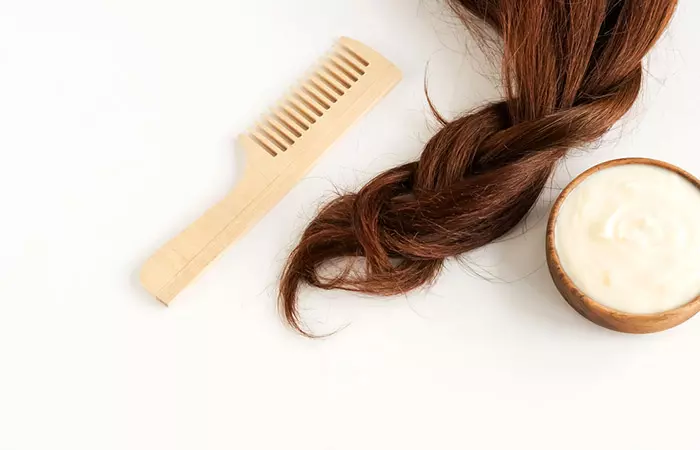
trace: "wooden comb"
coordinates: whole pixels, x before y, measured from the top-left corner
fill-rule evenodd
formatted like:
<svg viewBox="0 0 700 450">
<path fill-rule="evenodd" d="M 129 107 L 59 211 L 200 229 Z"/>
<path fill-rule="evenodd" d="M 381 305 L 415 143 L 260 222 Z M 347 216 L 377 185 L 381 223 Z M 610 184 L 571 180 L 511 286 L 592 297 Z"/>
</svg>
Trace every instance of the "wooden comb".
<svg viewBox="0 0 700 450">
<path fill-rule="evenodd" d="M 242 179 L 228 195 L 180 234 L 160 249 L 146 262 L 141 271 L 141 284 L 166 306 L 228 246 L 243 235 L 272 208 L 277 204 L 308 171 L 319 156 L 355 122 L 368 111 L 400 81 L 401 73 L 395 66 L 375 51 L 359 42 L 343 37 L 311 72 L 307 78 L 289 93 L 285 99 L 248 132 L 239 137 L 238 142 L 246 151 L 247 160 Z"/>
</svg>

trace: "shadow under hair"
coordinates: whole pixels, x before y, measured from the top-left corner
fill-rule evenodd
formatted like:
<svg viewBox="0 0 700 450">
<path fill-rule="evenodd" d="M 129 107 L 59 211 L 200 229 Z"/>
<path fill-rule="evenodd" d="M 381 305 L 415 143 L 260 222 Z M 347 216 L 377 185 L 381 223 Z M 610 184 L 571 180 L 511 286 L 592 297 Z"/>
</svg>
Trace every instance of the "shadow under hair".
<svg viewBox="0 0 700 450">
<path fill-rule="evenodd" d="M 512 230 L 532 209 L 556 166 L 568 150 L 598 140 L 634 105 L 642 83 L 642 60 L 670 22 L 677 0 L 446 0 L 467 25 L 479 19 L 501 36 L 503 48 L 502 71 L 505 98 L 447 122 L 427 143 L 419 161 L 408 163 L 378 175 L 358 192 L 337 197 L 324 206 L 308 226 L 285 266 L 280 287 L 280 311 L 290 326 L 303 335 L 314 336 L 303 324 L 297 308 L 298 290 L 303 283 L 324 289 L 339 289 L 384 296 L 403 293 L 430 282 L 437 276 L 445 259 L 487 245 Z M 332 276 L 323 276 L 320 271 L 324 263 L 346 257 L 344 269 Z M 353 268 L 358 257 L 365 263 L 360 271 Z"/>
</svg>

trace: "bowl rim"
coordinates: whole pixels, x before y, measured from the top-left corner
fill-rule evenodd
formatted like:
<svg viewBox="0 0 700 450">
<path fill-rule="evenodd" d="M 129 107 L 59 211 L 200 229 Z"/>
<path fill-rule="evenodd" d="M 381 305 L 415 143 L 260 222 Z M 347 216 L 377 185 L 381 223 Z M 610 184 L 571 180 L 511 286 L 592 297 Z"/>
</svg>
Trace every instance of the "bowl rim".
<svg viewBox="0 0 700 450">
<path fill-rule="evenodd" d="M 688 310 L 696 310 L 700 308 L 700 293 L 694 298 L 682 305 L 673 309 L 654 313 L 643 314 L 626 312 L 609 307 L 598 302 L 582 291 L 573 281 L 563 267 L 556 248 L 556 225 L 560 210 L 571 192 L 592 175 L 604 170 L 619 166 L 630 165 L 645 165 L 657 167 L 674 172 L 690 182 L 700 191 L 700 179 L 681 168 L 667 162 L 655 159 L 640 157 L 626 157 L 602 162 L 588 169 L 573 179 L 562 191 L 553 204 L 548 220 L 546 234 L 546 248 L 548 259 L 557 269 L 557 273 L 578 298 L 587 305 L 595 307 L 598 312 L 606 315 L 624 319 L 644 319 L 655 318 L 684 313 Z"/>
</svg>

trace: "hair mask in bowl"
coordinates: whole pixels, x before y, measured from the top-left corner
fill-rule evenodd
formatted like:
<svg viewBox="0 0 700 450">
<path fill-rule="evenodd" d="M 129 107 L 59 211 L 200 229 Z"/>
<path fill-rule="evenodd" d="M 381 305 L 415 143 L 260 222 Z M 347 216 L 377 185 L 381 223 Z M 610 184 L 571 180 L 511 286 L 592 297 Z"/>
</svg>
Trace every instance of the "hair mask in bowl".
<svg viewBox="0 0 700 450">
<path fill-rule="evenodd" d="M 549 245 L 556 263 L 555 267 L 578 292 L 608 311 L 624 314 L 650 317 L 679 309 L 697 300 L 700 293 L 700 188 L 693 177 L 672 166 L 657 161 L 632 159 L 613 161 L 593 169 L 574 181 L 557 202 L 550 225 Z"/>
<path fill-rule="evenodd" d="M 608 168 L 590 176 L 573 190 L 561 207 L 556 225 L 555 243 L 562 267 L 577 286 L 597 302 L 614 309 L 637 314 L 658 313 L 680 307 L 695 298 L 700 292 L 700 190 L 682 176 L 660 167 L 640 164 L 631 164 Z"/>
</svg>

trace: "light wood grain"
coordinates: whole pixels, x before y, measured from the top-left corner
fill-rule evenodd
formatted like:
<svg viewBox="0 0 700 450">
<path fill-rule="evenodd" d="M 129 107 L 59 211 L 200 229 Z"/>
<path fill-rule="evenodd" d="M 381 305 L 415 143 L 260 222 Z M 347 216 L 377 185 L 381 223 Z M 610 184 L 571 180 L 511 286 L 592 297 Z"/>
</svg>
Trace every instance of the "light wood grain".
<svg viewBox="0 0 700 450">
<path fill-rule="evenodd" d="M 304 176 L 323 152 L 394 87 L 401 80 L 401 73 L 396 67 L 378 53 L 361 43 L 348 38 L 341 38 L 329 53 L 287 97 L 249 131 L 239 137 L 238 143 L 245 149 L 247 160 L 244 175 L 233 191 L 180 234 L 157 251 L 144 265 L 141 271 L 141 282 L 145 289 L 163 303 L 167 305 L 234 241 L 242 236 L 288 193 L 291 188 Z"/>
<path fill-rule="evenodd" d="M 599 171 L 612 167 L 629 164 L 645 164 L 660 167 L 674 172 L 689 180 L 700 189 L 700 181 L 689 173 L 677 167 L 662 161 L 644 158 L 626 158 L 606 162 L 596 166 L 583 173 L 568 185 L 556 200 L 549 218 L 546 241 L 546 251 L 549 270 L 557 288 L 567 302 L 581 315 L 596 324 L 615 331 L 637 334 L 643 334 L 663 331 L 681 324 L 700 312 L 700 295 L 679 308 L 656 314 L 632 314 L 612 309 L 594 301 L 577 287 L 563 269 L 555 247 L 556 238 L 555 233 L 558 214 L 567 197 L 577 186 L 591 175 Z"/>
</svg>

